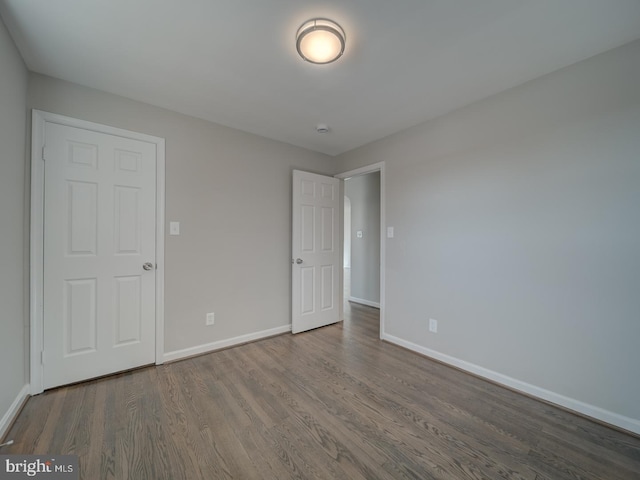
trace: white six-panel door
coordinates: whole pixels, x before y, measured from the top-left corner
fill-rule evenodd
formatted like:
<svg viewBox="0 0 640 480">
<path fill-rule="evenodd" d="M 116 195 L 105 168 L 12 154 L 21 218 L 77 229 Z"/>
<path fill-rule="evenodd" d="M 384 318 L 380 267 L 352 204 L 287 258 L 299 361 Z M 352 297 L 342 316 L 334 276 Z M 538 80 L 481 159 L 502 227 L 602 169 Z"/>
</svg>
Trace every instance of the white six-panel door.
<svg viewBox="0 0 640 480">
<path fill-rule="evenodd" d="M 292 277 L 292 332 L 296 333 L 338 322 L 340 318 L 339 291 L 339 279 L 341 262 L 339 243 L 339 179 L 295 170 L 293 174 L 293 194 Z"/>
<path fill-rule="evenodd" d="M 43 387 L 49 388 L 95 377 L 155 362 L 156 161 L 156 145 L 145 142 L 53 123 L 45 123 L 43 322 Z"/>
</svg>

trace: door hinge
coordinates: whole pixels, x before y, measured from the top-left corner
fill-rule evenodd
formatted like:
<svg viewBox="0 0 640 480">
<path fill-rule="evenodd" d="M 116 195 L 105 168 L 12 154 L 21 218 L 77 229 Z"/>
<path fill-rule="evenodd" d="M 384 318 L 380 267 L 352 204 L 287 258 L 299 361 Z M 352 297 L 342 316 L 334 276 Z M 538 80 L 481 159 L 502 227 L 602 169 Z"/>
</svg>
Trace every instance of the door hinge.
<svg viewBox="0 0 640 480">
<path fill-rule="evenodd" d="M 41 365 L 45 364 L 44 363 L 44 351 L 41 351 Z"/>
<path fill-rule="evenodd" d="M 43 146 L 42 149 L 42 158 L 43 160 L 47 160 L 47 151 L 46 146 Z"/>
</svg>

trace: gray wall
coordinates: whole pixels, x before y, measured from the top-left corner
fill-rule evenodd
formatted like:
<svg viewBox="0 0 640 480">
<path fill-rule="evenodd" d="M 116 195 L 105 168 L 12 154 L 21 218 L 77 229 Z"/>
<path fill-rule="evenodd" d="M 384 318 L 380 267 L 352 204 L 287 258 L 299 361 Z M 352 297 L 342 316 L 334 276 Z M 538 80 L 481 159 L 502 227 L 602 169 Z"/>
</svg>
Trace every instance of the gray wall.
<svg viewBox="0 0 640 480">
<path fill-rule="evenodd" d="M 279 327 L 290 324 L 291 220 L 291 172 L 294 168 L 321 173 L 332 173 L 335 169 L 334 158 L 113 95 L 36 74 L 30 76 L 29 107 L 166 138 L 166 210 L 167 232 L 165 239 L 165 352 L 171 352 Z M 168 236 L 168 221 L 181 221 L 181 236 Z M 216 312 L 215 326 L 205 327 L 206 312 Z"/>
<path fill-rule="evenodd" d="M 27 118 L 26 109 L 28 72 L 4 25 L 0 19 L 0 419 L 7 412 L 27 381 L 25 330 L 27 324 L 27 298 L 26 251 L 28 243 L 28 233 L 26 229 L 25 178 L 25 153 Z"/>
<path fill-rule="evenodd" d="M 374 172 L 368 174 L 354 177 L 345 181 L 345 194 L 351 201 L 351 286 L 350 290 L 352 298 L 376 304 L 380 304 L 380 172 Z M 361 239 L 357 237 L 358 230 L 363 232 Z"/>
<path fill-rule="evenodd" d="M 397 338 L 631 419 L 640 429 L 640 248 L 640 42 L 635 42 L 561 70 L 341 156 L 343 172 L 385 160 L 386 164 L 386 222 L 395 228 L 395 238 L 386 241 L 386 333 Z M 426 325 L 429 317 L 439 320 L 439 333 L 430 334 Z"/>
</svg>

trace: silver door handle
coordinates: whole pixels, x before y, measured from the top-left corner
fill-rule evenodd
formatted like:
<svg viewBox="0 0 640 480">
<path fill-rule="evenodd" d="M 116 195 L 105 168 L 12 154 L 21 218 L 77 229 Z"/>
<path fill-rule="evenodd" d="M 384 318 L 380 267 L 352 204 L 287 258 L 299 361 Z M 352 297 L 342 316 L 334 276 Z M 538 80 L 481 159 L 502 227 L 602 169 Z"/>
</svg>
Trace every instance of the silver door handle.
<svg viewBox="0 0 640 480">
<path fill-rule="evenodd" d="M 146 271 L 152 270 L 154 267 L 152 263 L 151 262 L 147 262 L 143 264 L 143 269 Z"/>
<path fill-rule="evenodd" d="M 296 264 L 302 264 L 303 262 L 304 261 L 300 258 L 297 258 L 296 260 Z"/>
</svg>

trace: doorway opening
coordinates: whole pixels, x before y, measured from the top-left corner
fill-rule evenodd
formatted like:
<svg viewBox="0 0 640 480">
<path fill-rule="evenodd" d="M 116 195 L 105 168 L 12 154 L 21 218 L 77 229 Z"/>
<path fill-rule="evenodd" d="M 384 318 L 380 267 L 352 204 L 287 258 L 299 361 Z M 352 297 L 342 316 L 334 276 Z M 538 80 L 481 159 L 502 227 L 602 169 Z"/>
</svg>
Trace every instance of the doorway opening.
<svg viewBox="0 0 640 480">
<path fill-rule="evenodd" d="M 384 264 L 385 238 L 383 234 L 385 225 L 384 216 L 384 163 L 380 163 L 336 175 L 343 180 L 344 208 L 343 247 L 344 251 L 343 260 L 343 318 L 348 318 L 352 308 L 372 308 L 379 309 L 380 325 L 380 338 L 384 331 Z"/>
<path fill-rule="evenodd" d="M 343 284 L 344 300 L 348 299 L 351 296 L 350 289 L 351 247 L 351 200 L 345 193 L 344 198 L 344 212 L 343 257 Z"/>
</svg>

